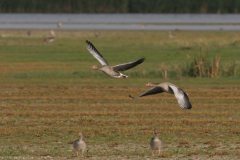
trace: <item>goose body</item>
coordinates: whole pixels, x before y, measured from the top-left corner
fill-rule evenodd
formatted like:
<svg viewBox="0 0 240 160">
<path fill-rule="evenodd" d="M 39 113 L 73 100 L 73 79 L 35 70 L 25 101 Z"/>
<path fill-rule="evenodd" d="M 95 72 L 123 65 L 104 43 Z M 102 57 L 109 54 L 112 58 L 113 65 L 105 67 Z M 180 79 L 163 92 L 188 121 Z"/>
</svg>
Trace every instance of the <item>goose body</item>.
<svg viewBox="0 0 240 160">
<path fill-rule="evenodd" d="M 129 76 L 124 75 L 118 71 L 124 71 L 134 67 L 142 63 L 145 59 L 146 58 L 142 58 L 136 61 L 117 65 L 115 66 L 109 66 L 108 62 L 107 62 L 94 46 L 91 42 L 87 41 L 86 42 L 86 46 L 89 52 L 101 63 L 102 67 L 99 67 L 95 65 L 92 68 L 96 70 L 100 70 L 104 73 L 111 77 L 116 78 L 126 78 Z"/>
<path fill-rule="evenodd" d="M 49 37 L 42 40 L 45 42 L 51 42 L 55 40 L 55 38 L 53 37 Z"/>
<path fill-rule="evenodd" d="M 31 35 L 31 31 L 27 31 L 27 34 L 30 38 Z"/>
<path fill-rule="evenodd" d="M 81 132 L 79 134 L 80 138 L 78 140 L 74 141 L 73 147 L 77 153 L 77 157 L 79 157 L 78 154 L 78 152 L 82 151 L 82 158 L 83 156 L 84 151 L 86 148 L 86 144 L 84 140 L 82 138 L 83 136 Z"/>
<path fill-rule="evenodd" d="M 165 82 L 161 83 L 149 83 L 145 85 L 148 86 L 153 86 L 153 88 L 152 88 L 146 92 L 136 97 L 132 97 L 130 94 L 129 97 L 134 98 L 136 98 L 159 93 L 166 92 L 172 94 L 174 94 L 177 100 L 180 107 L 184 109 L 191 109 L 192 107 L 192 106 L 187 95 L 184 91 L 174 84 L 168 82 Z"/>
<path fill-rule="evenodd" d="M 154 150 L 158 150 L 159 152 L 159 156 L 160 154 L 160 153 L 162 146 L 163 143 L 161 139 L 159 137 L 158 139 L 158 134 L 157 130 L 154 131 L 155 135 L 152 139 L 151 138 L 150 144 L 152 152 L 152 156 L 154 156 Z"/>
<path fill-rule="evenodd" d="M 51 29 L 50 32 L 53 38 L 54 37 L 56 36 L 54 31 Z"/>
<path fill-rule="evenodd" d="M 170 30 L 169 32 L 169 38 L 175 38 L 175 37 L 171 32 Z"/>
<path fill-rule="evenodd" d="M 60 22 L 59 20 L 58 27 L 59 28 L 61 28 L 62 24 L 61 20 Z"/>
</svg>

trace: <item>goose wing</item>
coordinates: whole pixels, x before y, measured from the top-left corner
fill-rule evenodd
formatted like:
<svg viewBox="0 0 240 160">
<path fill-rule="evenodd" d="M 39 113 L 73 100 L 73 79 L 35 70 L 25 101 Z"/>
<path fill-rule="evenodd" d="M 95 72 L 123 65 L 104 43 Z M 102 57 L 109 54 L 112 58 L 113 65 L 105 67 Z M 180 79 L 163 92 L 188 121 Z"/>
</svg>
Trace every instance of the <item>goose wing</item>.
<svg viewBox="0 0 240 160">
<path fill-rule="evenodd" d="M 134 98 L 142 97 L 145 96 L 155 94 L 157 94 L 165 91 L 162 90 L 162 88 L 156 86 L 156 87 L 151 88 L 151 89 L 144 93 L 136 97 L 132 97 L 130 94 L 129 97 Z"/>
<path fill-rule="evenodd" d="M 101 66 L 108 65 L 107 61 L 103 58 L 103 57 L 94 46 L 92 43 L 87 40 L 86 41 L 86 46 L 89 52 L 103 65 Z"/>
<path fill-rule="evenodd" d="M 192 106 L 187 95 L 183 90 L 179 88 L 174 85 L 170 85 L 168 86 L 172 89 L 177 100 L 179 105 L 180 105 L 181 108 L 186 109 L 191 109 L 192 107 Z"/>
<path fill-rule="evenodd" d="M 127 63 L 121 64 L 114 66 L 113 67 L 114 70 L 117 71 L 124 71 L 134 67 L 142 63 L 143 61 L 144 63 L 145 58 L 142 58 L 138 60 L 133 62 L 129 62 Z"/>
</svg>

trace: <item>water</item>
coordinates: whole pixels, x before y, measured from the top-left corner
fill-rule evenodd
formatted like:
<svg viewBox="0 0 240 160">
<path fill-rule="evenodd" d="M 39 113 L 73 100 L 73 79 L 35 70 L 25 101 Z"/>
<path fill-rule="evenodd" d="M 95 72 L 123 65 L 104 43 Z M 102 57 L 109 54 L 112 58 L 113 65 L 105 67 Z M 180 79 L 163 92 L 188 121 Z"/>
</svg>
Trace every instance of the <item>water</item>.
<svg viewBox="0 0 240 160">
<path fill-rule="evenodd" d="M 62 23 L 62 29 L 70 29 L 93 30 L 240 30 L 240 14 L 0 14 L 0 29 L 58 29 L 57 23 L 61 21 Z"/>
</svg>

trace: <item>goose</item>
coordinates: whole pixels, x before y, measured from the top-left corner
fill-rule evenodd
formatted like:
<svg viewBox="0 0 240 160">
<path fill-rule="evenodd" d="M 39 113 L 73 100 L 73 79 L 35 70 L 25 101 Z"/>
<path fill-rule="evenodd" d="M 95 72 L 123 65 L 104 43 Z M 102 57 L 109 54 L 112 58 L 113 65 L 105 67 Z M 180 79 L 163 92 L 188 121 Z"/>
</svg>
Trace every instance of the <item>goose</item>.
<svg viewBox="0 0 240 160">
<path fill-rule="evenodd" d="M 163 142 L 162 141 L 159 137 L 158 139 L 158 133 L 156 129 L 154 132 L 155 133 L 155 137 L 151 139 L 150 144 L 152 151 L 152 156 L 154 156 L 154 150 L 158 150 L 158 154 L 160 155 L 160 151 L 162 147 Z"/>
<path fill-rule="evenodd" d="M 118 71 L 124 71 L 134 67 L 142 63 L 145 59 L 146 58 L 142 58 L 136 61 L 117 65 L 115 66 L 109 66 L 108 62 L 107 62 L 94 46 L 92 43 L 87 40 L 86 41 L 86 46 L 89 52 L 101 63 L 102 67 L 99 67 L 95 65 L 91 68 L 96 70 L 100 70 L 104 73 L 111 77 L 116 78 L 126 78 L 129 76 L 124 75 Z"/>
<path fill-rule="evenodd" d="M 142 28 L 146 28 L 146 24 L 142 24 Z"/>
<path fill-rule="evenodd" d="M 175 38 L 175 37 L 171 32 L 170 30 L 169 32 L 169 38 Z"/>
<path fill-rule="evenodd" d="M 54 37 L 56 36 L 54 31 L 51 29 L 50 32 L 53 38 Z"/>
<path fill-rule="evenodd" d="M 61 20 L 60 22 L 59 20 L 58 26 L 59 30 L 61 28 L 62 24 Z"/>
<path fill-rule="evenodd" d="M 181 108 L 186 109 L 191 109 L 192 107 L 192 106 L 187 95 L 184 91 L 174 84 L 173 84 L 169 82 L 165 82 L 161 83 L 149 83 L 145 85 L 154 87 L 152 88 L 146 92 L 136 97 L 132 97 L 130 94 L 129 97 L 134 98 L 136 98 L 145 96 L 159 93 L 164 92 L 171 93 L 169 94 L 174 94 Z"/>
<path fill-rule="evenodd" d="M 95 32 L 95 37 L 99 37 L 100 36 L 100 32 L 96 31 L 98 32 Z"/>
<path fill-rule="evenodd" d="M 55 38 L 53 37 L 46 37 L 48 38 L 44 38 L 43 41 L 46 42 L 51 42 L 55 40 Z"/>
<path fill-rule="evenodd" d="M 27 31 L 27 34 L 30 38 L 31 35 L 31 31 Z"/>
<path fill-rule="evenodd" d="M 81 134 L 83 133 L 79 132 L 79 136 L 80 138 L 78 140 L 74 141 L 73 147 L 77 153 L 77 157 L 79 157 L 78 152 L 82 151 L 82 157 L 85 157 L 83 155 L 84 151 L 86 148 L 86 144 L 84 140 L 82 140 L 83 135 Z"/>
</svg>

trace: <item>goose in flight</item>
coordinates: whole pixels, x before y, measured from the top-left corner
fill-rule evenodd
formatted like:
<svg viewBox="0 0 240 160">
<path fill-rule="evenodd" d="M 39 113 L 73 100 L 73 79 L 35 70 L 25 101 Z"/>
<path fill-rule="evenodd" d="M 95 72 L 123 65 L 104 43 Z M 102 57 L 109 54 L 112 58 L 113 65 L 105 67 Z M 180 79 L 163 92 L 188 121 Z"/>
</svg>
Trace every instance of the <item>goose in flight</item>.
<svg viewBox="0 0 240 160">
<path fill-rule="evenodd" d="M 82 134 L 80 131 L 79 136 L 80 138 L 78 140 L 74 141 L 73 147 L 77 153 L 77 157 L 79 157 L 78 152 L 82 151 L 82 157 L 85 157 L 83 155 L 84 151 L 86 148 L 86 144 L 84 140 L 82 140 L 83 135 Z"/>
<path fill-rule="evenodd" d="M 192 107 L 192 106 L 186 93 L 181 89 L 177 86 L 171 83 L 167 82 L 162 82 L 164 83 L 149 83 L 145 85 L 154 87 L 152 88 L 146 92 L 136 97 L 132 97 L 130 94 L 129 97 L 134 98 L 142 97 L 145 96 L 159 93 L 164 92 L 171 93 L 169 94 L 174 94 L 181 108 L 186 109 L 191 109 Z"/>
<path fill-rule="evenodd" d="M 94 46 L 92 43 L 86 40 L 86 46 L 89 52 L 101 63 L 102 67 L 99 67 L 95 65 L 92 68 L 96 70 L 100 70 L 104 73 L 110 76 L 110 77 L 117 78 L 126 78 L 129 76 L 124 75 L 118 71 L 124 71 L 132 68 L 142 63 L 145 59 L 146 58 L 142 58 L 136 61 L 117 65 L 115 66 L 109 66 L 108 62 L 107 62 Z"/>
<path fill-rule="evenodd" d="M 158 134 L 157 130 L 154 131 L 155 135 L 154 138 L 151 139 L 150 144 L 152 151 L 152 156 L 154 156 L 154 150 L 158 150 L 158 154 L 160 155 L 160 151 L 162 147 L 163 142 L 162 141 L 159 137 L 158 139 Z"/>
</svg>

